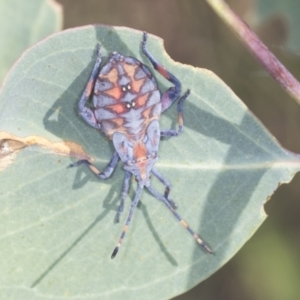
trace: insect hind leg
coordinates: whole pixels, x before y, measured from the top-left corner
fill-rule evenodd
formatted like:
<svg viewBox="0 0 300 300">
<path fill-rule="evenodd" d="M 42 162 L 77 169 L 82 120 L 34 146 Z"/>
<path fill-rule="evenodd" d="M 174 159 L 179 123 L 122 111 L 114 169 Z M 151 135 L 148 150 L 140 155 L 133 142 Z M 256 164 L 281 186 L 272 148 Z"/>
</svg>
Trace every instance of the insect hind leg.
<svg viewBox="0 0 300 300">
<path fill-rule="evenodd" d="M 146 187 L 152 195 L 157 199 L 164 203 L 167 207 L 181 224 L 192 236 L 201 247 L 203 247 L 204 250 L 211 254 L 213 253 L 212 251 L 206 243 L 197 235 L 181 217 L 172 207 L 165 197 L 164 197 L 160 194 L 150 185 Z"/>
<path fill-rule="evenodd" d="M 173 209 L 177 209 L 178 207 L 177 203 L 171 199 L 169 197 L 170 190 L 171 186 L 169 182 L 164 177 L 161 173 L 156 170 L 157 169 L 152 168 L 151 173 L 155 176 L 166 186 L 164 196 L 168 202 L 169 202 Z"/>
</svg>

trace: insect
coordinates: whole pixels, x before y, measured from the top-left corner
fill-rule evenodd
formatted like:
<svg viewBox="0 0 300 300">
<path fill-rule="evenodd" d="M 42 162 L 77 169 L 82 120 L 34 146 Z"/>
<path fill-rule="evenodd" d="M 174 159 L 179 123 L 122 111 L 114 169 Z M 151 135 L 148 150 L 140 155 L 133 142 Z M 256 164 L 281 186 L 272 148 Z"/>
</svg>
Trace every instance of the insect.
<svg viewBox="0 0 300 300">
<path fill-rule="evenodd" d="M 178 205 L 169 197 L 170 189 L 170 184 L 154 166 L 158 159 L 158 150 L 161 137 L 172 137 L 177 136 L 183 131 L 183 104 L 190 92 L 189 90 L 181 96 L 181 82 L 165 68 L 151 55 L 146 46 L 148 33 L 144 32 L 141 44 L 142 51 L 157 72 L 174 85 L 161 94 L 158 88 L 156 80 L 148 67 L 134 57 L 124 56 L 117 52 L 112 52 L 106 64 L 100 69 L 101 59 L 100 44 L 98 45 L 97 58 L 90 78 L 78 105 L 78 112 L 89 125 L 103 132 L 113 143 L 115 151 L 107 167 L 101 172 L 87 160 L 81 160 L 69 166 L 73 167 L 84 164 L 101 179 L 106 179 L 110 177 L 120 159 L 124 163 L 125 174 L 116 221 L 119 222 L 121 213 L 124 209 L 124 202 L 129 190 L 130 179 L 133 175 L 137 182 L 137 189 L 127 218 L 120 237 L 111 257 L 112 259 L 116 256 L 123 241 L 142 193 L 144 186 L 157 199 L 167 207 L 192 236 L 209 254 L 213 252 L 188 225 L 175 210 Z M 162 112 L 168 109 L 178 98 L 178 129 L 161 130 L 158 121 Z M 156 176 L 165 187 L 164 196 L 151 187 L 150 175 Z M 86 106 L 91 96 L 93 102 L 91 107 Z"/>
</svg>

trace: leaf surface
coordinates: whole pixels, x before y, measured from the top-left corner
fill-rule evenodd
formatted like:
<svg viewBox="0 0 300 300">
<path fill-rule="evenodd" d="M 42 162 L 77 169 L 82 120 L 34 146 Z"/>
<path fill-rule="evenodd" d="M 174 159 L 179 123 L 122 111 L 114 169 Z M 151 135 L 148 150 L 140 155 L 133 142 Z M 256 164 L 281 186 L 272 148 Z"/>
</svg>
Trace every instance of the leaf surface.
<svg viewBox="0 0 300 300">
<path fill-rule="evenodd" d="M 184 106 L 185 125 L 183 134 L 176 138 L 164 139 L 161 144 L 157 168 L 172 184 L 171 197 L 179 204 L 178 212 L 214 251 L 213 255 L 205 253 L 160 202 L 144 191 L 139 205 L 118 256 L 112 261 L 110 256 L 119 238 L 137 184 L 133 179 L 120 224 L 114 223 L 124 176 L 121 163 L 110 179 L 101 182 L 84 166 L 71 169 L 66 168 L 75 158 L 59 155 L 38 146 L 24 147 L 0 173 L 1 206 L 0 231 L 0 299 L 38 299 L 168 299 L 186 291 L 212 274 L 228 261 L 252 235 L 266 217 L 262 207 L 279 185 L 290 181 L 299 168 L 299 156 L 283 149 L 231 90 L 211 72 L 173 62 L 164 51 L 162 41 L 149 34 L 148 47 L 153 55 L 181 80 L 184 90 L 191 88 L 191 93 Z M 24 54 L 8 75 L 0 93 L 1 131 L 24 139 L 31 136 L 42 137 L 52 143 L 72 141 L 84 147 L 86 153 L 95 159 L 95 164 L 102 170 L 113 154 L 112 143 L 96 130 L 88 126 L 78 115 L 76 108 L 90 75 L 95 60 L 97 43 L 101 42 L 104 62 L 112 50 L 135 57 L 150 66 L 140 49 L 142 33 L 131 29 L 96 26 L 87 26 L 58 33 L 39 43 Z M 161 117 L 161 128 L 166 129 L 177 126 L 176 104 Z M 153 71 L 162 91 L 172 85 Z M 153 186 L 163 194 L 164 187 L 153 177 Z M 5 150 L 10 147 L 2 147 L 2 164 Z"/>
<path fill-rule="evenodd" d="M 0 39 L 1 43 L 0 52 L 0 83 L 1 83 L 8 70 L 25 49 L 52 33 L 61 29 L 62 25 L 62 20 L 61 7 L 52 0 L 32 0 L 28 1 L 18 0 L 0 0 Z"/>
</svg>

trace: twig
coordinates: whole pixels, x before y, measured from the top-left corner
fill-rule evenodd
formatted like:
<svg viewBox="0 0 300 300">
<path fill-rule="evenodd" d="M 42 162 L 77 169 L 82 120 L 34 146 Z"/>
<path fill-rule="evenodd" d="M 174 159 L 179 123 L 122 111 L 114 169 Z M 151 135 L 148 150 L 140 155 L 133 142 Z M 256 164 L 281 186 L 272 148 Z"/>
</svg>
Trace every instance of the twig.
<svg viewBox="0 0 300 300">
<path fill-rule="evenodd" d="M 283 65 L 267 47 L 262 42 L 259 38 L 239 16 L 234 13 L 226 3 L 222 0 L 206 0 L 207 2 L 213 9 L 230 27 L 242 40 L 253 55 L 261 64 L 264 68 L 283 88 L 285 90 L 300 104 L 300 84 L 297 80 Z"/>
</svg>

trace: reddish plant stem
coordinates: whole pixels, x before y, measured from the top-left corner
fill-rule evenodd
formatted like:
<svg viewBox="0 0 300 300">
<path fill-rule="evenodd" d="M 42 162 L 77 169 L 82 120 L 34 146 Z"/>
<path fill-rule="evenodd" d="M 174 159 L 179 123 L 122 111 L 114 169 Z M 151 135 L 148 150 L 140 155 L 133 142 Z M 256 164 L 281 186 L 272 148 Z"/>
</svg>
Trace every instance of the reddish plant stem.
<svg viewBox="0 0 300 300">
<path fill-rule="evenodd" d="M 229 26 L 242 40 L 253 55 L 260 63 L 264 68 L 274 79 L 277 82 L 300 104 L 300 84 L 298 81 L 285 67 L 266 46 L 262 42 L 259 38 L 239 16 L 234 13 L 226 3 L 222 0 L 206 0 L 207 2 L 213 9 Z"/>
</svg>

